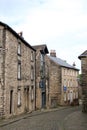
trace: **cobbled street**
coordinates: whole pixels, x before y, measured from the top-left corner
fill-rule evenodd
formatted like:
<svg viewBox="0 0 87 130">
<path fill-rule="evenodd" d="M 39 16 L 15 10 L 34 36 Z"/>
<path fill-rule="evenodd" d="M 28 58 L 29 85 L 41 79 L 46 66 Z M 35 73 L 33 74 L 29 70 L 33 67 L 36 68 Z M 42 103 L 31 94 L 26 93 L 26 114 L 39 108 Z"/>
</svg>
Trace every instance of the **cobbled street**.
<svg viewBox="0 0 87 130">
<path fill-rule="evenodd" d="M 2 127 L 0 127 L 0 130 L 65 130 L 64 127 L 64 122 L 67 117 L 68 116 L 73 113 L 77 111 L 79 111 L 80 108 L 78 106 L 77 107 L 67 108 L 53 111 L 45 112 L 42 113 L 40 114 L 35 115 L 33 113 L 32 116 L 26 117 L 16 122 L 14 122 L 10 124 L 6 125 Z"/>
</svg>

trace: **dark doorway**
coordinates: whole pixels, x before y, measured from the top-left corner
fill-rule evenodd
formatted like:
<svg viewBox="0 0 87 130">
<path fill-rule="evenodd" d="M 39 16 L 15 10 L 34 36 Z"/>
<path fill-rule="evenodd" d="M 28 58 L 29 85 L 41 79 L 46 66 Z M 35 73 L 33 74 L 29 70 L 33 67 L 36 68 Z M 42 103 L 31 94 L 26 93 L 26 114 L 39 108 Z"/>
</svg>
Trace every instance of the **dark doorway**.
<svg viewBox="0 0 87 130">
<path fill-rule="evenodd" d="M 12 113 L 12 109 L 13 99 L 13 90 L 11 90 L 10 93 L 10 115 Z"/>
<path fill-rule="evenodd" d="M 42 108 L 45 108 L 46 104 L 46 93 L 44 92 L 42 92 Z"/>
<path fill-rule="evenodd" d="M 29 111 L 29 86 L 26 86 L 24 90 L 25 103 L 25 110 L 26 112 Z"/>
</svg>

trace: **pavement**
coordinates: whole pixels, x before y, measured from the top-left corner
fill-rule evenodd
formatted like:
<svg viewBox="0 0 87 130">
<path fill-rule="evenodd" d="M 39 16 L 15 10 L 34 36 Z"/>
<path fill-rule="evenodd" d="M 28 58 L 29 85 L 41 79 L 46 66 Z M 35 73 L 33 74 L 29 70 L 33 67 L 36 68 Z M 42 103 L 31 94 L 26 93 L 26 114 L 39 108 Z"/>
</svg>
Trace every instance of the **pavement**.
<svg viewBox="0 0 87 130">
<path fill-rule="evenodd" d="M 64 127 L 63 125 L 64 129 L 65 130 L 87 130 L 87 113 L 84 113 L 80 110 L 76 112 L 74 112 L 66 117 L 64 120 Z"/>
<path fill-rule="evenodd" d="M 80 110 L 75 112 L 74 112 L 66 117 L 63 122 L 63 130 L 87 130 L 87 114 L 86 113 L 82 113 L 82 111 Z M 43 114 L 47 112 L 56 111 L 63 109 L 66 109 L 70 107 L 60 107 L 53 109 L 48 109 L 50 110 L 46 109 L 45 109 L 34 111 L 30 113 L 22 114 L 18 116 L 10 117 L 12 118 L 0 120 L 0 127 L 6 126 L 7 125 L 18 121 L 25 118 L 38 115 Z"/>
</svg>

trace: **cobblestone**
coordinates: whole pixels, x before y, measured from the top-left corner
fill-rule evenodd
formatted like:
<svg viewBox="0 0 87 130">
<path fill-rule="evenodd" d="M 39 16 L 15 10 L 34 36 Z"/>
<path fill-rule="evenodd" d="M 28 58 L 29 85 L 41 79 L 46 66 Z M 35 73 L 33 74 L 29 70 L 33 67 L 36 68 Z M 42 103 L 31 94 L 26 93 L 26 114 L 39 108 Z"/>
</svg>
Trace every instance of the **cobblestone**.
<svg viewBox="0 0 87 130">
<path fill-rule="evenodd" d="M 5 124 L 6 125 L 1 125 L 0 130 L 87 130 L 87 114 L 84 114 L 82 113 L 80 108 L 78 107 L 70 107 L 68 108 L 58 109 L 48 110 L 50 111 L 45 110 L 41 111 L 37 111 L 27 115 L 25 115 L 18 120 L 16 121 L 15 119 L 13 122 Z"/>
</svg>

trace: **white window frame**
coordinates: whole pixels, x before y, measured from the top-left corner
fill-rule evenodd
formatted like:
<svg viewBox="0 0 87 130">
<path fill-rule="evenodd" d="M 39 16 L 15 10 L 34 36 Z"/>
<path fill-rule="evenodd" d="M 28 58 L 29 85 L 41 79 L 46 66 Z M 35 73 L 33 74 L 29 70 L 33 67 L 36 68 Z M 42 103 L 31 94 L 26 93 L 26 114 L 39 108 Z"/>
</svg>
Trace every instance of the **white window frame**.
<svg viewBox="0 0 87 130">
<path fill-rule="evenodd" d="M 18 88 L 18 96 L 17 105 L 20 106 L 21 104 L 21 89 Z"/>
<path fill-rule="evenodd" d="M 67 96 L 65 92 L 64 95 L 64 101 L 67 101 Z"/>
<path fill-rule="evenodd" d="M 68 93 L 67 97 L 69 102 L 70 99 L 70 93 L 68 91 Z"/>
<path fill-rule="evenodd" d="M 34 86 L 31 86 L 31 101 L 35 100 L 34 99 Z"/>
<path fill-rule="evenodd" d="M 18 79 L 21 79 L 21 63 L 18 63 Z"/>
<path fill-rule="evenodd" d="M 44 55 L 42 53 L 40 57 L 41 61 L 41 66 L 43 66 L 44 60 Z"/>
<path fill-rule="evenodd" d="M 35 67 L 31 66 L 31 80 L 34 80 L 34 68 Z"/>
<path fill-rule="evenodd" d="M 31 61 L 34 61 L 34 54 L 32 50 L 31 53 Z"/>
<path fill-rule="evenodd" d="M 76 91 L 76 99 L 78 99 L 78 91 Z"/>
<path fill-rule="evenodd" d="M 18 54 L 21 55 L 21 43 L 18 43 Z"/>
</svg>

